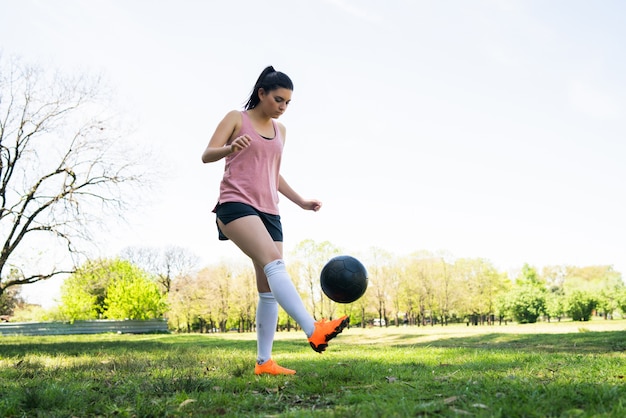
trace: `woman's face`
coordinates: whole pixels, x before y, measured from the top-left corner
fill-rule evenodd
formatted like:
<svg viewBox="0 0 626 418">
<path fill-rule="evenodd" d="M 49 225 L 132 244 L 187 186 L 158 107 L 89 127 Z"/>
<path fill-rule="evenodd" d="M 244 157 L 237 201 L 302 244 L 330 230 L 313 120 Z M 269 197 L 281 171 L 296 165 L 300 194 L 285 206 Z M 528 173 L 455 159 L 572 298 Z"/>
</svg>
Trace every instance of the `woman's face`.
<svg viewBox="0 0 626 418">
<path fill-rule="evenodd" d="M 268 92 L 261 88 L 259 92 L 260 103 L 265 113 L 272 118 L 278 118 L 285 112 L 291 100 L 292 90 L 284 88 L 275 89 Z"/>
</svg>

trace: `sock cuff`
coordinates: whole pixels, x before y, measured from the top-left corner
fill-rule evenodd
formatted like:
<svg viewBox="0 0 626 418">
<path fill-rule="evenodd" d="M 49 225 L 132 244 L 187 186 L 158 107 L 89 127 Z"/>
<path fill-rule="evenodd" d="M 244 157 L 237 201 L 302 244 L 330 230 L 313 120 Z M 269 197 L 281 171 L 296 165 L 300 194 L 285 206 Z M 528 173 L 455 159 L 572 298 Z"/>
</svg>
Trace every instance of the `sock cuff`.
<svg viewBox="0 0 626 418">
<path fill-rule="evenodd" d="M 264 292 L 258 294 L 259 296 L 259 301 L 262 303 L 269 304 L 273 304 L 277 303 L 277 302 L 272 292 Z"/>
<path fill-rule="evenodd" d="M 286 271 L 285 261 L 281 259 L 277 259 L 267 264 L 263 267 L 263 269 L 267 277 L 270 274 L 274 273 L 281 270 Z"/>
</svg>

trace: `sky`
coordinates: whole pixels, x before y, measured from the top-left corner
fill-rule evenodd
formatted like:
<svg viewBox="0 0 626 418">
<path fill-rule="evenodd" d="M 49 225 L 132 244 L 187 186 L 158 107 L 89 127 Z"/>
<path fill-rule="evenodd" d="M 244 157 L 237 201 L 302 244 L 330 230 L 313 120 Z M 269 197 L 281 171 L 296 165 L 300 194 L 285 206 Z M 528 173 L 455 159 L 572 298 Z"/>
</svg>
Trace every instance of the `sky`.
<svg viewBox="0 0 626 418">
<path fill-rule="evenodd" d="M 135 125 L 129 140 L 146 149 L 146 157 L 165 175 L 158 177 L 150 199 L 126 217 L 127 224 L 113 223 L 98 235 L 101 256 L 115 256 L 123 247 L 180 245 L 199 256 L 206 265 L 240 255 L 232 243 L 218 242 L 211 210 L 216 202 L 224 162 L 202 165 L 200 157 L 218 123 L 228 111 L 242 108 L 258 75 L 267 64 L 289 75 L 294 83 L 292 102 L 280 120 L 288 129 L 281 173 L 301 195 L 323 201 L 321 212 L 305 212 L 285 199 L 280 202 L 287 251 L 303 240 L 329 241 L 347 253 L 363 255 L 375 247 L 400 256 L 422 250 L 447 253 L 459 258 L 484 258 L 508 273 L 518 270 L 526 263 L 539 269 L 548 265 L 609 265 L 626 274 L 626 76 L 626 3 L 622 1 L 530 0 L 423 1 L 419 0 L 233 0 L 229 1 L 149 0 L 0 0 L 0 52 L 66 72 L 103 74 L 112 88 L 117 106 Z M 45 305 L 54 303 L 60 280 L 25 287 L 27 300 Z"/>
</svg>

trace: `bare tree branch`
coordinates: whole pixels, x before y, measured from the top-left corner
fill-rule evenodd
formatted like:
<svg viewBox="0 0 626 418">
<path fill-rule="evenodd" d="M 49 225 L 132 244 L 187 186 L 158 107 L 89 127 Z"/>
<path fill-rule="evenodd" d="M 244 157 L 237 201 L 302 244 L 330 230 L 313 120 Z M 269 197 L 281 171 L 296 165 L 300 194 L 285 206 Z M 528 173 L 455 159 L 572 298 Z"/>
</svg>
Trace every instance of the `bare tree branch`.
<svg viewBox="0 0 626 418">
<path fill-rule="evenodd" d="M 198 267 L 200 261 L 199 257 L 190 251 L 181 247 L 175 246 L 169 246 L 164 248 L 140 247 L 128 247 L 122 250 L 120 257 L 154 275 L 165 293 L 169 293 L 171 289 L 172 283 L 175 279 L 191 275 Z"/>
<path fill-rule="evenodd" d="M 131 190 L 127 187 L 144 183 L 144 177 L 131 153 L 123 148 L 122 136 L 115 126 L 115 119 L 107 116 L 108 108 L 102 104 L 101 93 L 103 89 L 100 79 L 93 79 L 83 76 L 71 78 L 23 64 L 15 59 L 5 62 L 0 54 L 0 204 L 0 295 L 11 286 L 29 284 L 74 271 L 74 266 L 60 266 L 53 262 L 41 271 L 35 271 L 19 257 L 26 253 L 45 253 L 45 248 L 38 248 L 37 242 L 45 242 L 37 237 L 43 236 L 64 247 L 68 254 L 79 255 L 81 245 L 90 238 L 92 230 L 108 216 L 121 216 L 127 207 L 126 192 Z"/>
</svg>

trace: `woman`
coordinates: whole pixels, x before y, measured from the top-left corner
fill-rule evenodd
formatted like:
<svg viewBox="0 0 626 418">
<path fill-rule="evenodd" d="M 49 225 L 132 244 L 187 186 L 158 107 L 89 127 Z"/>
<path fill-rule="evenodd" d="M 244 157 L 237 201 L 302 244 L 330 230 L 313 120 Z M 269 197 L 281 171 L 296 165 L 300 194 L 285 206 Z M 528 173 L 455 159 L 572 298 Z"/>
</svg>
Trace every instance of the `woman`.
<svg viewBox="0 0 626 418">
<path fill-rule="evenodd" d="M 253 262 L 259 296 L 256 321 L 257 329 L 257 361 L 255 367 L 255 374 L 295 374 L 295 370 L 284 368 L 275 363 L 271 357 L 273 342 L 278 319 L 278 304 L 296 321 L 305 333 L 312 348 L 320 354 L 327 348 L 328 342 L 343 330 L 350 322 L 347 316 L 331 321 L 316 321 L 307 311 L 286 269 L 283 259 L 283 236 L 278 207 L 278 192 L 305 210 L 319 211 L 322 202 L 314 199 L 305 199 L 289 186 L 280 173 L 280 165 L 286 130 L 284 126 L 276 121 L 286 110 L 291 100 L 293 84 L 289 77 L 269 66 L 261 73 L 245 106 L 245 111 L 230 111 L 218 125 L 201 159 L 205 163 L 214 162 L 225 158 L 225 170 L 221 184 L 218 203 L 214 210 L 220 240 L 232 240 Z"/>
</svg>

